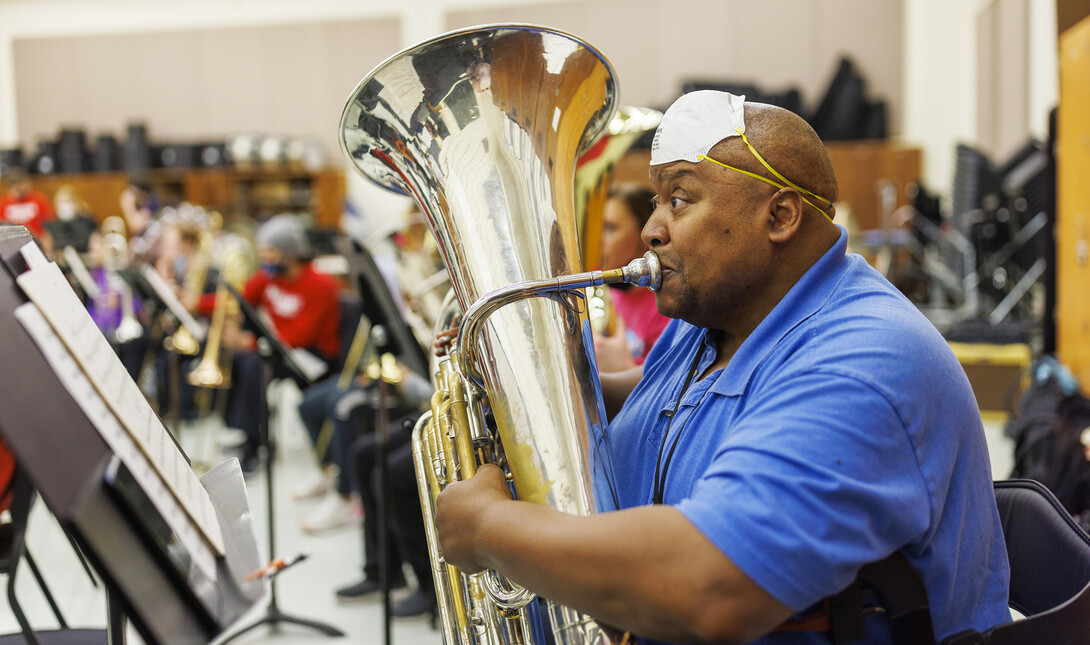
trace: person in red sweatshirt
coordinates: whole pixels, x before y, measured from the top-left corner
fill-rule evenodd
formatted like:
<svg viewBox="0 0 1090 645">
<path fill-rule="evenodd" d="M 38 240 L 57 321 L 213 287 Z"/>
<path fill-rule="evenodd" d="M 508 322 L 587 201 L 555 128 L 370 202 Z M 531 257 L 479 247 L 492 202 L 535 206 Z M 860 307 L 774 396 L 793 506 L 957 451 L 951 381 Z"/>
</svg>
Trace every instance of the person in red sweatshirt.
<svg viewBox="0 0 1090 645">
<path fill-rule="evenodd" d="M 333 278 L 314 270 L 310 261 L 312 254 L 304 226 L 293 215 L 281 215 L 271 218 L 259 228 L 254 238 L 260 267 L 245 284 L 242 295 L 251 304 L 266 311 L 280 340 L 291 349 L 302 348 L 325 362 L 331 370 L 339 358 L 340 348 L 339 324 L 340 320 L 339 286 Z M 255 351 L 236 351 L 233 361 L 233 383 L 228 397 L 225 421 L 228 426 L 243 430 L 247 437 L 241 457 L 244 470 L 251 470 L 257 463 L 257 450 L 261 443 L 259 412 L 265 387 L 262 359 Z"/>
<path fill-rule="evenodd" d="M 33 236 L 40 240 L 43 236 L 45 222 L 54 219 L 54 210 L 48 198 L 41 193 L 31 189 L 29 177 L 24 169 L 15 167 L 9 170 L 5 178 L 10 184 L 10 190 L 0 197 L 0 222 L 26 226 Z"/>
<path fill-rule="evenodd" d="M 339 327 L 339 286 L 332 277 L 315 271 L 310 262 L 310 249 L 305 230 L 293 215 L 282 215 L 271 218 L 259 229 L 255 238 L 260 266 L 244 286 L 243 295 L 253 306 L 266 309 L 281 340 L 291 348 L 304 348 L 331 364 L 336 362 L 340 350 Z"/>
</svg>

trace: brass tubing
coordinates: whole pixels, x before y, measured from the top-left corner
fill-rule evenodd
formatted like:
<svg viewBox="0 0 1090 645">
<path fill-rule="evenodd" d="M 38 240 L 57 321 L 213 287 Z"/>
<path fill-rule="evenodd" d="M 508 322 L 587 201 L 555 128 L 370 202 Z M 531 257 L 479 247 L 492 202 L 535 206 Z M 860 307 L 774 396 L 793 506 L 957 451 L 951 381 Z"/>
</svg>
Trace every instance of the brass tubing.
<svg viewBox="0 0 1090 645">
<path fill-rule="evenodd" d="M 450 370 L 448 374 L 447 385 L 450 397 L 453 438 L 460 469 L 460 478 L 465 479 L 473 477 L 477 470 L 477 460 L 472 440 L 466 391 L 460 375 L 454 370 Z"/>
<path fill-rule="evenodd" d="M 426 412 L 415 425 L 412 436 L 414 465 L 417 473 L 419 494 L 430 558 L 435 572 L 437 602 L 444 611 L 438 612 L 447 645 L 470 645 L 467 639 L 468 625 L 461 588 L 461 576 L 457 569 L 445 563 L 442 557 L 434 522 L 434 499 L 440 489 L 438 482 L 428 463 L 431 459 L 427 437 L 434 429 L 433 416 Z M 460 632 L 462 636 L 461 641 L 457 637 Z"/>
</svg>

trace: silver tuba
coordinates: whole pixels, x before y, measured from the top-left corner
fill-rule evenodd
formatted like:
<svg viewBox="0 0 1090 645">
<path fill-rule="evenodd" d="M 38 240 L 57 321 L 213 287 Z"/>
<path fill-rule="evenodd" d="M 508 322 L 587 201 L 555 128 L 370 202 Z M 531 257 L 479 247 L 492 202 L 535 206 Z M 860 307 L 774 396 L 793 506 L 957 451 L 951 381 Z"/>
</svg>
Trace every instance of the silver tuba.
<svg viewBox="0 0 1090 645">
<path fill-rule="evenodd" d="M 580 516 L 616 507 L 605 438 L 606 423 L 582 289 L 613 280 L 658 287 L 658 266 L 653 254 L 622 269 L 582 273 L 572 185 L 576 160 L 603 132 L 615 113 L 617 86 L 614 70 L 602 54 L 574 36 L 539 27 L 508 25 L 477 27 L 445 34 L 396 54 L 373 70 L 353 91 L 340 120 L 341 145 L 348 160 L 365 177 L 390 190 L 410 195 L 419 205 L 438 244 L 463 320 L 451 355 L 439 361 L 431 413 L 422 418 L 413 435 L 419 481 L 446 645 L 535 643 L 535 615 L 547 610 L 557 644 L 606 643 L 606 635 L 591 618 L 553 603 L 540 609 L 532 595 L 492 572 L 467 577 L 445 563 L 435 538 L 431 509 L 435 496 L 447 483 L 472 476 L 480 462 L 494 462 L 509 471 L 517 497 Z"/>
</svg>

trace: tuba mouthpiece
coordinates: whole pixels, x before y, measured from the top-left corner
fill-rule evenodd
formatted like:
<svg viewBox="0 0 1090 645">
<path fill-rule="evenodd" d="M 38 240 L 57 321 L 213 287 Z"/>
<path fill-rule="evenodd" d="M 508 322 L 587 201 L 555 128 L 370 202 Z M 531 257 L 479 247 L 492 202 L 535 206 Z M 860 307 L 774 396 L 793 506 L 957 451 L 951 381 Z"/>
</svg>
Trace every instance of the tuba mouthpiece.
<svg viewBox="0 0 1090 645">
<path fill-rule="evenodd" d="M 661 284 L 661 273 L 660 264 L 656 254 L 649 250 L 642 257 L 632 261 L 622 269 L 625 282 L 640 287 L 646 287 L 656 292 Z"/>
</svg>

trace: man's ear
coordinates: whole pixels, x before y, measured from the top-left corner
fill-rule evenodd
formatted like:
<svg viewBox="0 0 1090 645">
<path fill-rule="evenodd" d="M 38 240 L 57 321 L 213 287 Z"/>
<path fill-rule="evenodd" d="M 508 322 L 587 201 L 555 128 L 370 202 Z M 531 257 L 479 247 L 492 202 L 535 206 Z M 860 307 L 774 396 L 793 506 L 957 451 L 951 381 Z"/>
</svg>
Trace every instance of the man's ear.
<svg viewBox="0 0 1090 645">
<path fill-rule="evenodd" d="M 774 243 L 782 243 L 788 241 L 797 233 L 801 226 L 803 211 L 805 204 L 796 190 L 791 188 L 782 188 L 773 195 L 769 202 L 769 238 Z"/>
</svg>

